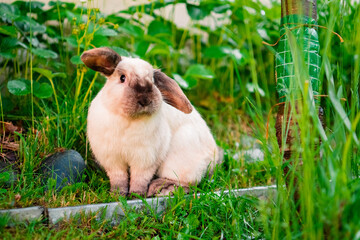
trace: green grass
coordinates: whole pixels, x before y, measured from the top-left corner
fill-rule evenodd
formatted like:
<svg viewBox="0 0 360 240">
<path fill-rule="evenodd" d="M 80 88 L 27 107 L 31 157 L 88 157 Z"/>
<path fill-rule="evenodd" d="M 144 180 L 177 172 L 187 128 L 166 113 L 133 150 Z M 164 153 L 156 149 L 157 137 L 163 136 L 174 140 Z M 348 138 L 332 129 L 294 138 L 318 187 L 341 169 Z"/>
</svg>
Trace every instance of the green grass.
<svg viewBox="0 0 360 240">
<path fill-rule="evenodd" d="M 45 221 L 6 227 L 7 219 L 0 219 L 0 234 L 4 239 L 41 238 L 93 238 L 198 239 L 241 239 L 245 238 L 288 239 L 300 238 L 313 239 L 359 239 L 360 218 L 356 211 L 360 209 L 359 146 L 354 136 L 360 137 L 359 123 L 360 119 L 359 81 L 360 59 L 360 33 L 354 29 L 360 24 L 360 8 L 358 3 L 332 1 L 318 1 L 319 24 L 329 29 L 319 29 L 322 61 L 321 72 L 321 93 L 328 94 L 320 102 L 325 111 L 325 138 L 316 122 L 317 112 L 311 108 L 312 100 L 305 90 L 291 100 L 292 106 L 296 103 L 301 113 L 291 112 L 297 123 L 293 132 L 298 132 L 291 161 L 304 164 L 295 172 L 290 170 L 290 187 L 285 187 L 283 156 L 278 147 L 274 129 L 276 108 L 270 116 L 269 139 L 265 139 L 267 118 L 271 107 L 278 102 L 275 87 L 273 50 L 264 46 L 260 41 L 275 42 L 279 36 L 280 5 L 275 3 L 269 9 L 257 1 L 238 1 L 222 5 L 231 11 L 228 22 L 214 30 L 197 24 L 198 15 L 192 15 L 192 27 L 209 36 L 178 28 L 155 10 L 164 3 L 155 1 L 146 6 L 129 9 L 130 20 L 124 18 L 125 13 L 106 16 L 93 7 L 94 1 L 85 8 L 75 8 L 71 5 L 58 2 L 47 10 L 33 2 L 30 10 L 29 4 L 17 3 L 17 11 L 2 5 L 1 11 L 7 10 L 7 19 L 1 21 L 0 72 L 5 77 L 0 79 L 1 121 L 10 121 L 23 126 L 24 131 L 14 135 L 14 142 L 19 143 L 18 160 L 15 165 L 19 172 L 17 180 L 11 187 L 3 186 L 4 173 L 0 178 L 0 209 L 39 205 L 49 207 L 56 207 L 105 202 L 124 201 L 123 197 L 109 192 L 109 181 L 105 174 L 95 166 L 86 138 L 86 113 L 89 103 L 104 83 L 104 78 L 85 68 L 73 56 L 91 47 L 114 46 L 123 55 L 136 54 L 169 74 L 176 73 L 189 85 L 183 89 L 208 123 L 218 143 L 225 151 L 224 163 L 216 170 L 212 178 L 207 178 L 190 191 L 203 193 L 201 198 L 184 198 L 181 189 L 176 192 L 166 212 L 157 214 L 126 209 L 124 220 L 115 225 L 105 219 L 97 220 L 93 217 L 83 216 L 49 227 Z M 55 192 L 52 181 L 42 186 L 39 169 L 46 156 L 60 148 L 77 149 L 89 164 L 81 183 L 65 187 L 59 192 Z M 276 182 L 279 186 L 277 198 L 269 202 L 248 197 L 216 196 L 212 191 L 271 184 Z M 240 154 L 249 144 L 241 140 L 244 133 L 257 139 L 265 155 L 264 162 L 250 163 Z M 28 30 L 21 27 L 14 16 L 20 13 L 31 15 L 39 23 Z M 20 94 L 10 94 L 8 83 L 16 79 L 21 81 L 29 88 Z M 207 68 L 210 79 L 189 74 L 188 69 L 196 64 L 201 64 Z M 203 0 L 201 11 L 217 11 L 222 4 Z M 298 72 L 295 86 L 306 89 L 306 79 Z M 224 49 L 240 50 L 241 57 L 223 53 Z M 33 38 L 42 43 L 48 52 L 32 51 L 39 48 Z M 155 22 L 150 24 L 143 21 L 143 15 L 154 16 Z M 293 197 L 296 188 L 300 191 L 300 201 L 296 204 Z M 336 31 L 345 39 L 343 44 L 330 31 Z M 36 83 L 47 85 L 45 92 L 38 91 Z M 58 21 L 58 26 L 49 26 L 45 20 Z M 292 185 L 295 175 L 298 180 L 298 187 Z M 298 55 L 300 51 L 293 46 L 293 54 Z M 42 37 L 47 34 L 55 43 Z M 93 30 L 101 29 L 101 34 Z M 36 68 L 52 71 L 40 71 Z M 150 49 L 143 49 L 148 44 Z"/>
<path fill-rule="evenodd" d="M 108 220 L 102 219 L 96 219 L 95 215 L 89 216 L 80 215 L 76 218 L 59 223 L 56 227 L 49 228 L 40 223 L 33 223 L 26 227 L 20 225 L 5 232 L 4 237 L 9 239 L 13 236 L 20 238 L 26 237 L 33 238 L 42 238 L 51 237 L 72 239 L 77 238 L 90 238 L 94 237 L 103 238 L 128 238 L 135 239 L 139 238 L 150 239 L 165 239 L 182 238 L 186 239 L 213 238 L 233 238 L 260 237 L 264 234 L 258 231 L 261 223 L 255 219 L 259 216 L 259 211 L 255 208 L 258 204 L 258 200 L 253 198 L 238 198 L 231 196 L 217 196 L 209 192 L 198 198 L 190 198 L 185 201 L 183 193 L 178 193 L 169 201 L 168 210 L 165 214 L 155 214 L 150 211 L 146 214 L 137 212 L 125 207 L 126 216 L 120 222 L 115 224 Z"/>
</svg>

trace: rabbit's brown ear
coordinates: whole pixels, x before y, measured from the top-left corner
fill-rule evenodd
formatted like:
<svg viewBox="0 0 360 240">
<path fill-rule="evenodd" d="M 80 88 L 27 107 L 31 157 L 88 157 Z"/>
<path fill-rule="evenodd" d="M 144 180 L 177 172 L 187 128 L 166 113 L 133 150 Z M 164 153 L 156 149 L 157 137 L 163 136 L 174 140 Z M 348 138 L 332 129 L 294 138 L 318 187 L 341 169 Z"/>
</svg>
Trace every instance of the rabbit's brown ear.
<svg viewBox="0 0 360 240">
<path fill-rule="evenodd" d="M 113 50 L 109 48 L 103 47 L 101 48 L 97 48 L 86 51 L 81 55 L 81 59 L 87 67 L 104 74 L 104 75 L 109 76 L 113 73 L 116 67 L 121 60 L 121 56 Z"/>
<path fill-rule="evenodd" d="M 159 70 L 154 70 L 154 81 L 156 86 L 157 86 L 161 93 L 165 102 L 171 105 L 181 111 L 188 114 L 192 112 L 192 106 L 190 102 L 185 95 L 179 86 L 175 81 Z"/>
</svg>

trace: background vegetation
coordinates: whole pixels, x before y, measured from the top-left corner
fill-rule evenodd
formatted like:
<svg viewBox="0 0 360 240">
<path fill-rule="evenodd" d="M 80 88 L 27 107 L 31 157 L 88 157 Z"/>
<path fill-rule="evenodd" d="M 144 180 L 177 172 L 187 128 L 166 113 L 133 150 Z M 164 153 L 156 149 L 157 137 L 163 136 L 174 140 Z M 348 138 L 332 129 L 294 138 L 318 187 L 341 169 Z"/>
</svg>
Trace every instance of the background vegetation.
<svg viewBox="0 0 360 240">
<path fill-rule="evenodd" d="M 9 208 L 39 205 L 54 207 L 100 202 L 125 201 L 121 196 L 109 194 L 109 182 L 105 174 L 95 166 L 85 137 L 87 107 L 106 79 L 82 65 L 79 57 L 84 50 L 107 45 L 123 56 L 141 57 L 161 69 L 176 80 L 208 122 L 218 142 L 225 150 L 225 161 L 211 179 L 206 179 L 191 191 L 204 193 L 200 199 L 184 199 L 181 189 L 176 193 L 167 212 L 163 214 L 144 214 L 128 209 L 126 219 L 118 225 L 81 216 L 73 221 L 61 223 L 58 228 L 48 229 L 43 223 L 35 222 L 6 229 L 7 218 L 0 219 L 1 233 L 7 237 L 39 237 L 78 238 L 83 234 L 91 237 L 170 238 L 209 238 L 222 239 L 263 238 L 360 239 L 360 217 L 355 211 L 360 208 L 359 154 L 359 108 L 360 32 L 355 30 L 360 23 L 359 3 L 349 1 L 325 0 L 318 1 L 319 24 L 328 28 L 319 30 L 322 57 L 321 76 L 322 81 L 321 92 L 329 96 L 320 99 L 325 111 L 326 127 L 323 136 L 314 119 L 317 113 L 311 110 L 312 100 L 305 95 L 298 101 L 303 114 L 291 113 L 298 123 L 296 129 L 301 131 L 294 144 L 297 148 L 291 159 L 296 163 L 303 161 L 302 169 L 296 173 L 299 178 L 300 202 L 293 202 L 294 187 L 285 188 L 282 174 L 283 158 L 276 141 L 274 123 L 276 109 L 270 114 L 270 108 L 278 102 L 275 88 L 274 55 L 276 48 L 265 46 L 261 41 L 274 42 L 279 38 L 280 6 L 274 1 L 269 9 L 258 1 L 217 1 L 205 0 L 196 5 L 187 1 L 159 0 L 110 15 L 103 14 L 91 0 L 81 6 L 59 1 L 50 1 L 48 6 L 36 1 L 27 2 L 17 1 L 11 4 L 0 3 L 0 103 L 2 130 L 2 161 L 11 162 L 18 172 L 15 183 L 8 186 L 4 183 L 12 177 L 8 172 L 0 173 L 0 208 Z M 53 182 L 42 185 L 39 171 L 42 162 L 48 154 L 63 148 L 79 150 L 89 165 L 81 183 L 65 187 L 59 192 L 55 191 Z M 213 191 L 268 184 L 278 182 L 278 196 L 273 201 L 212 195 Z M 178 28 L 171 18 L 164 18 L 162 8 L 166 6 L 173 9 L 176 4 L 185 4 L 192 23 L 187 29 Z M 242 153 L 256 144 L 264 152 L 264 161 L 253 163 Z M 201 25 L 199 21 L 208 16 L 216 22 L 213 27 Z M 299 75 L 296 84 L 303 88 L 306 79 Z M 265 139 L 268 113 L 270 118 L 269 138 Z M 16 129 L 6 131 L 5 122 L 11 121 Z M 330 31 L 337 31 L 346 42 L 342 43 Z M 291 172 L 290 179 L 294 179 L 295 174 Z M 257 142 L 245 136 L 252 136 Z M 299 54 L 300 48 L 293 53 Z"/>
</svg>

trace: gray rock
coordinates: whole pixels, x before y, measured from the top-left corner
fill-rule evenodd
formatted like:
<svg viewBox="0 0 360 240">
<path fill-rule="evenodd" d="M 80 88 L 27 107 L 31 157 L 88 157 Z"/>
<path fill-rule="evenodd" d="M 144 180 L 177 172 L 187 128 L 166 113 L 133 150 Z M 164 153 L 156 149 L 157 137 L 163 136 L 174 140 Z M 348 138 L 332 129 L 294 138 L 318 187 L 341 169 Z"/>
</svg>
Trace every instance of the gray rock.
<svg viewBox="0 0 360 240">
<path fill-rule="evenodd" d="M 250 150 L 241 151 L 241 152 L 245 158 L 245 161 L 249 163 L 261 161 L 264 161 L 264 154 L 261 149 L 248 149 Z"/>
<path fill-rule="evenodd" d="M 55 179 L 56 183 L 55 187 L 58 190 L 62 189 L 65 185 L 73 184 L 81 181 L 81 177 L 86 167 L 85 163 L 81 155 L 77 151 L 73 150 L 66 150 L 66 151 L 53 154 L 45 160 L 43 167 L 41 169 L 41 173 L 44 177 L 43 182 L 46 184 L 49 178 Z"/>
<path fill-rule="evenodd" d="M 240 145 L 242 149 L 257 149 L 261 148 L 261 145 L 259 141 L 255 138 L 251 136 L 245 135 L 241 135 L 240 139 L 240 143 L 238 144 Z"/>
<path fill-rule="evenodd" d="M 236 160 L 244 159 L 246 163 L 252 163 L 257 162 L 264 161 L 264 152 L 263 148 L 264 148 L 261 144 L 257 139 L 247 135 L 242 135 L 240 138 L 240 142 L 236 144 L 236 147 L 240 149 L 240 151 L 237 151 L 232 157 Z"/>
</svg>

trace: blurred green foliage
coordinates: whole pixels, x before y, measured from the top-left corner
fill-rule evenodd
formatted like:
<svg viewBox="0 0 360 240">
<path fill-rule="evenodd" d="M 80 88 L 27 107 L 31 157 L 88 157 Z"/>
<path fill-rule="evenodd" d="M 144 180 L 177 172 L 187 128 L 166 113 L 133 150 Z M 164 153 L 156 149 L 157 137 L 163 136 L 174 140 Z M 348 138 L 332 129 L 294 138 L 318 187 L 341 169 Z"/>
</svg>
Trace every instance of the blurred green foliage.
<svg viewBox="0 0 360 240">
<path fill-rule="evenodd" d="M 123 56 L 140 57 L 161 69 L 176 80 L 209 123 L 218 142 L 226 150 L 224 163 L 211 179 L 205 179 L 194 192 L 199 190 L 208 195 L 204 201 L 184 202 L 183 198 L 174 198 L 174 210 L 161 216 L 129 215 L 126 222 L 113 232 L 111 224 L 96 226 L 93 235 L 103 236 L 97 229 L 104 230 L 111 237 L 118 235 L 127 237 L 126 223 L 133 229 L 143 225 L 149 232 L 135 231 L 133 238 L 141 237 L 143 232 L 147 238 L 162 236 L 173 238 L 200 236 L 219 238 L 308 238 L 359 239 L 360 220 L 355 211 L 359 206 L 359 147 L 353 136 L 359 136 L 360 109 L 359 90 L 360 62 L 360 32 L 355 30 L 360 23 L 360 3 L 350 1 L 318 0 L 318 24 L 328 29 L 319 29 L 320 52 L 322 56 L 320 93 L 330 95 L 320 100 L 325 112 L 327 138 L 319 144 L 319 134 L 313 120 L 314 114 L 308 111 L 309 102 L 305 99 L 298 105 L 305 109 L 303 116 L 295 116 L 301 131 L 294 146 L 299 147 L 292 160 L 304 162 L 304 171 L 300 173 L 299 187 L 303 194 L 299 204 L 291 201 L 294 189 L 285 189 L 282 175 L 283 159 L 275 138 L 274 114 L 270 115 L 269 139 L 265 139 L 266 117 L 272 106 L 278 102 L 274 68 L 276 47 L 265 46 L 262 41 L 273 43 L 279 38 L 280 4 L 273 0 L 268 8 L 258 0 L 213 1 L 159 0 L 108 15 L 93 7 L 92 0 L 83 5 L 51 0 L 48 5 L 34 1 L 17 1 L 11 4 L 0 3 L 0 100 L 1 121 L 22 120 L 26 131 L 13 136 L 20 146 L 18 153 L 19 182 L 10 188 L 0 188 L 2 206 L 9 207 L 39 204 L 50 206 L 91 203 L 105 201 L 118 201 L 120 197 L 108 194 L 109 183 L 104 173 L 89 167 L 85 177 L 87 181 L 75 186 L 67 186 L 61 193 L 45 192 L 39 185 L 39 176 L 35 173 L 45 156 L 59 147 L 76 149 L 88 160 L 92 159 L 85 136 L 87 108 L 91 100 L 104 84 L 105 78 L 84 66 L 80 59 L 81 52 L 96 47 L 108 46 Z M 212 189 L 229 189 L 271 183 L 278 181 L 278 197 L 271 203 L 262 203 L 225 198 L 212 200 Z M 242 151 L 248 140 L 240 141 L 243 132 L 257 137 L 266 159 L 260 163 L 247 162 Z M 186 28 L 178 27 L 174 21 L 174 7 L 183 3 L 191 20 Z M 170 17 L 164 17 L 163 7 L 171 10 Z M 345 41 L 341 43 L 332 31 L 339 33 Z M 22 196 L 20 203 L 14 201 L 16 193 Z M 74 229 L 73 236 L 87 228 Z M 217 221 L 216 211 L 219 207 L 221 218 Z M 22 227 L 18 232 L 34 232 Z M 201 218 L 199 223 L 189 212 Z M 0 181 L 5 181 L 7 176 L 3 173 Z M 245 217 L 239 216 L 243 209 Z M 318 161 L 321 152 L 323 161 Z M 209 24 L 203 24 L 205 18 Z"/>
<path fill-rule="evenodd" d="M 29 80 L 34 80 L 34 95 L 40 98 L 46 98 L 47 105 L 53 102 L 49 79 L 54 80 L 54 91 L 67 91 L 67 94 L 74 94 L 74 82 L 78 82 L 83 67 L 79 57 L 84 50 L 95 47 L 110 46 L 121 55 L 143 58 L 175 78 L 184 89 L 188 91 L 194 103 L 213 110 L 218 108 L 213 96 L 215 91 L 224 98 L 230 97 L 236 108 L 248 97 L 252 98 L 255 91 L 260 91 L 263 97 L 272 99 L 273 89 L 266 97 L 262 88 L 274 85 L 273 76 L 268 76 L 257 86 L 251 79 L 248 64 L 252 57 L 249 51 L 254 55 L 261 55 L 268 63 L 264 72 L 272 72 L 273 55 L 261 44 L 262 38 L 270 42 L 278 37 L 278 23 L 279 15 L 274 14 L 273 10 L 280 11 L 277 4 L 270 10 L 258 2 L 242 1 L 234 3 L 227 1 L 202 1 L 199 6 L 182 1 L 156 1 L 145 5 L 135 6 L 115 14 L 106 15 L 95 9 L 88 9 L 82 6 L 76 7 L 75 4 L 58 1 L 49 1 L 49 8 L 45 8 L 44 3 L 34 1 L 30 2 L 17 1 L 12 4 L 1 3 L 0 52 L 3 76 L 0 86 L 8 86 L 2 92 L 2 101 L 12 101 L 12 106 L 3 108 L 5 113 L 29 114 L 29 109 L 11 95 L 25 95 L 29 93 Z M 170 19 L 164 19 L 158 10 L 166 6 L 173 7 L 177 4 L 186 4 L 186 8 L 191 19 L 191 27 L 184 29 L 180 28 Z M 94 75 L 93 71 L 85 71 L 83 90 L 88 88 Z M 253 22 L 250 32 L 251 36 L 244 35 L 244 24 L 249 21 Z M 199 20 L 212 17 L 215 25 L 210 27 L 202 24 Z M 51 78 L 32 68 L 48 70 Z M 94 91 L 98 91 L 101 84 L 96 81 Z M 249 37 L 252 41 L 249 47 Z"/>
</svg>

